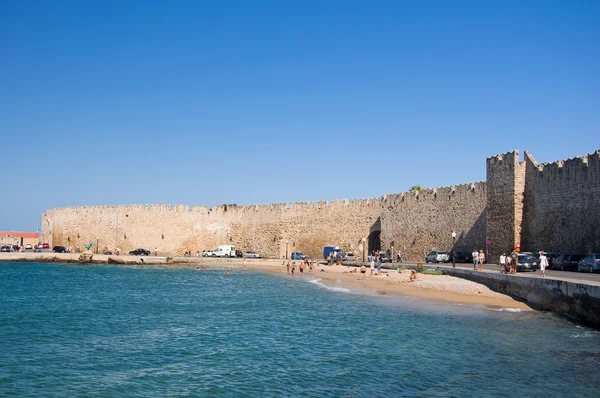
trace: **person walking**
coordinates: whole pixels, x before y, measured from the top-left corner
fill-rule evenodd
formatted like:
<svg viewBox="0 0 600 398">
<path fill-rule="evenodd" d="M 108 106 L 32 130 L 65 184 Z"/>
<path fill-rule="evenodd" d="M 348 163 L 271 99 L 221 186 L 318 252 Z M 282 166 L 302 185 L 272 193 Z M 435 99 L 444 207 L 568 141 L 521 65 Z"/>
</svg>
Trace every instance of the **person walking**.
<svg viewBox="0 0 600 398">
<path fill-rule="evenodd" d="M 371 259 L 370 264 L 370 271 L 371 271 L 370 273 L 371 277 L 374 273 L 375 263 L 374 259 Z"/>
<path fill-rule="evenodd" d="M 479 255 L 478 251 L 475 249 L 472 253 L 472 257 L 474 270 L 477 270 L 477 267 Z"/>
<path fill-rule="evenodd" d="M 485 255 L 483 251 L 484 250 L 480 250 L 478 257 L 479 263 L 479 269 L 481 272 L 483 265 L 483 264 L 485 261 Z"/>
<path fill-rule="evenodd" d="M 154 256 L 157 256 L 157 247 L 155 247 L 154 252 Z"/>
<path fill-rule="evenodd" d="M 289 260 L 286 265 L 287 271 L 288 276 L 290 274 L 290 270 L 291 266 Z"/>
<path fill-rule="evenodd" d="M 548 260 L 546 256 L 545 255 L 544 251 L 541 251 L 540 254 L 539 260 L 539 264 L 541 272 L 541 276 L 544 277 L 545 277 L 545 270 L 548 265 Z"/>
<path fill-rule="evenodd" d="M 300 276 L 302 277 L 303 275 L 305 264 L 304 262 L 300 262 L 299 265 Z"/>
<path fill-rule="evenodd" d="M 511 259 L 512 273 L 515 274 L 516 274 L 518 265 L 518 257 L 517 253 L 513 250 L 513 251 L 511 254 Z"/>
<path fill-rule="evenodd" d="M 507 272 L 506 261 L 506 257 L 505 253 L 501 253 L 503 254 L 500 256 L 499 264 L 500 262 L 500 272 L 504 274 Z"/>
</svg>

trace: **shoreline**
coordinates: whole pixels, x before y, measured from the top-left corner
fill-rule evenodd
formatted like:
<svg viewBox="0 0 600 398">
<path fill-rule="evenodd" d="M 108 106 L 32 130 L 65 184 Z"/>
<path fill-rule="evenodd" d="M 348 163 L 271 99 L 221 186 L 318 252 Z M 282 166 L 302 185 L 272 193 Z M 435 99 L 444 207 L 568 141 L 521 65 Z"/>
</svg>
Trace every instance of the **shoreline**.
<svg viewBox="0 0 600 398">
<path fill-rule="evenodd" d="M 192 267 L 228 268 L 232 269 L 265 272 L 283 277 L 304 278 L 313 277 L 320 280 L 325 286 L 353 289 L 365 294 L 397 296 L 406 296 L 441 303 L 449 303 L 464 304 L 494 308 L 518 308 L 522 310 L 533 310 L 530 306 L 507 295 L 495 292 L 482 284 L 447 275 L 432 275 L 418 274 L 418 279 L 413 282 L 402 282 L 409 279 L 410 271 L 382 270 L 382 276 L 370 275 L 369 267 L 364 277 L 359 273 L 349 273 L 357 267 L 340 265 L 327 265 L 321 264 L 313 270 L 306 269 L 302 277 L 297 269 L 295 276 L 287 275 L 286 269 L 281 260 L 257 259 L 246 259 L 244 267 L 243 259 L 229 259 L 198 257 L 182 257 L 170 258 L 166 257 L 112 256 L 94 254 L 91 264 L 161 266 L 171 267 L 175 266 Z M 0 262 L 59 262 L 85 264 L 79 261 L 79 253 L 1 253 Z"/>
</svg>

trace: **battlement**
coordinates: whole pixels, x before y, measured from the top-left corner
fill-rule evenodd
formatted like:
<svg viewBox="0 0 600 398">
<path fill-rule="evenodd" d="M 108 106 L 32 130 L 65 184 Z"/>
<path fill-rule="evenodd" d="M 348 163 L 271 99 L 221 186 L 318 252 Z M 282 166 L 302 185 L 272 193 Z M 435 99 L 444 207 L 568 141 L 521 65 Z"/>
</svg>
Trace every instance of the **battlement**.
<svg viewBox="0 0 600 398">
<path fill-rule="evenodd" d="M 530 153 L 526 152 L 525 156 L 527 164 L 527 177 L 530 183 L 545 184 L 551 184 L 555 186 L 562 183 L 565 187 L 585 181 L 592 183 L 596 181 L 600 181 L 600 150 L 581 156 L 539 164 Z"/>
<path fill-rule="evenodd" d="M 518 164 L 519 160 L 519 153 L 518 149 L 513 151 L 495 155 L 487 158 L 485 163 L 489 166 L 494 167 L 500 166 L 507 167 L 512 167 L 517 164 Z"/>
</svg>

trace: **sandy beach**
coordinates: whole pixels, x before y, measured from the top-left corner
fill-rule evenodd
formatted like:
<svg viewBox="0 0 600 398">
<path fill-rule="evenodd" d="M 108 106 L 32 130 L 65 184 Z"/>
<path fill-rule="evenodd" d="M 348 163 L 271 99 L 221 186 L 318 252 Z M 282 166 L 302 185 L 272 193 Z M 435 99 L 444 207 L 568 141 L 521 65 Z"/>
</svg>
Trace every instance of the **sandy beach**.
<svg viewBox="0 0 600 398">
<path fill-rule="evenodd" d="M 196 257 L 176 257 L 168 260 L 164 257 L 112 256 L 94 255 L 93 260 L 97 263 L 106 263 L 109 257 L 127 265 L 144 265 L 231 268 L 234 273 L 242 270 L 266 272 L 284 277 L 297 278 L 319 278 L 324 285 L 335 287 L 343 287 L 370 294 L 407 296 L 442 302 L 480 305 L 498 308 L 510 308 L 531 309 L 525 302 L 518 301 L 509 296 L 492 291 L 484 285 L 463 279 L 446 275 L 434 275 L 418 274 L 417 281 L 409 282 L 410 270 L 383 270 L 382 275 L 370 275 L 369 266 L 365 275 L 349 272 L 358 268 L 340 265 L 329 266 L 322 264 L 312 270 L 306 269 L 302 277 L 297 269 L 294 276 L 288 274 L 281 260 L 255 259 L 246 259 L 245 264 L 243 259 L 220 259 Z M 76 262 L 80 254 L 32 253 L 1 253 L 0 261 Z"/>
<path fill-rule="evenodd" d="M 287 275 L 286 267 L 279 262 L 269 261 L 246 261 L 246 269 L 263 271 L 287 277 L 300 278 L 318 278 L 326 285 L 334 287 L 343 287 L 371 294 L 407 296 L 442 302 L 480 305 L 498 308 L 508 308 L 531 309 L 526 303 L 516 300 L 509 296 L 495 292 L 481 284 L 455 277 L 444 275 L 434 275 L 418 274 L 416 282 L 404 282 L 410 279 L 410 270 L 383 270 L 381 276 L 375 275 L 371 276 L 369 266 L 365 276 L 359 273 L 351 273 L 356 267 L 337 265 L 328 266 L 323 264 L 311 271 L 306 269 L 302 277 L 296 269 L 295 276 Z M 243 264 L 237 262 L 231 265 L 233 269 L 244 269 Z"/>
</svg>

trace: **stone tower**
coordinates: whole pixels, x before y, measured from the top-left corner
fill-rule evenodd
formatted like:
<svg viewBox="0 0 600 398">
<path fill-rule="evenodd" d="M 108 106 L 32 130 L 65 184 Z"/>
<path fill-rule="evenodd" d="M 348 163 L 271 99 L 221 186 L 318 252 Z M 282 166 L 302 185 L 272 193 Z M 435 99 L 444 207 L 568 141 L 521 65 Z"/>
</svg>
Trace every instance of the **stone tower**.
<svg viewBox="0 0 600 398">
<path fill-rule="evenodd" d="M 521 243 L 521 234 L 523 215 L 523 206 L 525 182 L 525 162 L 519 162 L 519 154 L 517 150 L 488 158 L 486 163 L 487 185 L 486 230 L 486 237 L 489 243 L 487 262 L 496 264 L 499 256 L 503 253 L 509 254 L 515 247 Z"/>
</svg>

